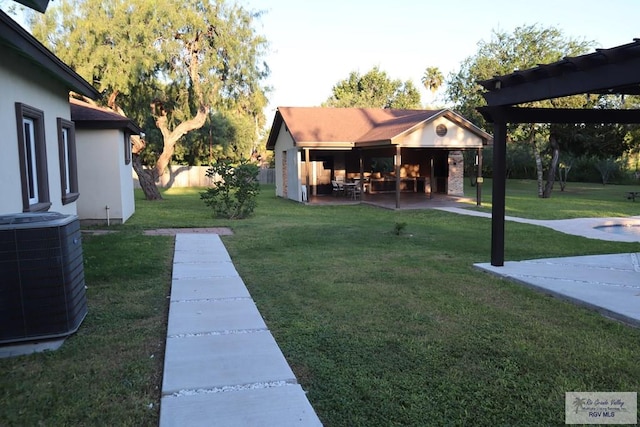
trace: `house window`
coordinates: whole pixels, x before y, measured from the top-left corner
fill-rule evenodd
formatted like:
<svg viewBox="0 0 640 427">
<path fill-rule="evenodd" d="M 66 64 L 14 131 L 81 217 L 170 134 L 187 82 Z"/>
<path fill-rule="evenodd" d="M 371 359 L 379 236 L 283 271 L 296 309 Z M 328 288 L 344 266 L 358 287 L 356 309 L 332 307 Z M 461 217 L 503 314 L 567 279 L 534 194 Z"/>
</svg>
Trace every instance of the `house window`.
<svg viewBox="0 0 640 427">
<path fill-rule="evenodd" d="M 19 156 L 23 206 L 23 212 L 47 211 L 51 205 L 49 195 L 47 163 L 46 144 L 44 130 L 44 112 L 21 103 L 15 103 L 18 136 Z"/>
<path fill-rule="evenodd" d="M 124 135 L 124 150 L 125 164 L 127 165 L 131 163 L 132 155 L 132 145 L 131 138 L 129 134 L 125 132 Z"/>
<path fill-rule="evenodd" d="M 76 149 L 75 134 L 75 127 L 73 122 L 61 118 L 57 119 L 58 140 L 60 171 L 60 176 L 62 200 L 63 205 L 75 201 L 79 195 L 78 187 Z"/>
</svg>

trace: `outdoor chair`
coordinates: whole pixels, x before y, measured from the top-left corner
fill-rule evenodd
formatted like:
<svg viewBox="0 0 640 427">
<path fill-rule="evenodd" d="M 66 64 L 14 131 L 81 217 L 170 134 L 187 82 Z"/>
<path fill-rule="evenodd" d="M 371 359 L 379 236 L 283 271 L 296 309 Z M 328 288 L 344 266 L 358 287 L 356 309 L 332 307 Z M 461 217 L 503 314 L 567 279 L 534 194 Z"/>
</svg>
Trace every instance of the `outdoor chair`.
<svg viewBox="0 0 640 427">
<path fill-rule="evenodd" d="M 356 185 L 352 187 L 351 192 L 351 197 L 353 200 L 357 200 L 360 199 L 361 193 L 360 183 L 356 183 Z"/>
<path fill-rule="evenodd" d="M 332 188 L 332 193 L 334 196 L 338 196 L 339 195 L 344 194 L 344 187 L 342 183 L 339 183 L 335 180 L 331 180 Z"/>
</svg>

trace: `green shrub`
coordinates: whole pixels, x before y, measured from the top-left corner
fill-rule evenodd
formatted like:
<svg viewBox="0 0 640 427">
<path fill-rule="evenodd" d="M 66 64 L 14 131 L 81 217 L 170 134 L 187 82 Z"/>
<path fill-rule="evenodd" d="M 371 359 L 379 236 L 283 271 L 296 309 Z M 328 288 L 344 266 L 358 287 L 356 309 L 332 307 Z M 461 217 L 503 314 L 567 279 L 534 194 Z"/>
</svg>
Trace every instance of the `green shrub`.
<svg viewBox="0 0 640 427">
<path fill-rule="evenodd" d="M 397 235 L 401 235 L 404 231 L 406 229 L 407 223 L 405 222 L 396 222 L 394 225 L 394 233 Z"/>
<path fill-rule="evenodd" d="M 242 219 L 252 214 L 257 204 L 256 197 L 260 188 L 257 178 L 259 171 L 258 166 L 243 159 L 238 165 L 233 163 L 229 160 L 220 160 L 208 169 L 206 175 L 214 181 L 213 185 L 204 192 L 200 193 L 200 197 L 206 205 L 212 208 L 215 216 L 219 218 Z"/>
</svg>

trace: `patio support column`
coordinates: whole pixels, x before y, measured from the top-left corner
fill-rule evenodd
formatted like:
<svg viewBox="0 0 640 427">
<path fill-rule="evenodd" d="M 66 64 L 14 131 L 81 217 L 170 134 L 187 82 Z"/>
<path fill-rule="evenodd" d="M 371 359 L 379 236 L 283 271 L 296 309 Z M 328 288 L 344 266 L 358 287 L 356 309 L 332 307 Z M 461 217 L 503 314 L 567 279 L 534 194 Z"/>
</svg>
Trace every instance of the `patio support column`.
<svg viewBox="0 0 640 427">
<path fill-rule="evenodd" d="M 502 121 L 496 121 L 494 125 L 493 166 L 492 222 L 491 259 L 491 265 L 500 267 L 504 265 L 505 216 L 506 162 L 506 122 Z"/>
<path fill-rule="evenodd" d="M 359 159 L 359 170 L 360 178 L 359 182 L 360 190 L 360 195 L 361 201 L 365 199 L 364 186 L 364 168 L 363 151 L 362 149 L 358 149 Z"/>
<path fill-rule="evenodd" d="M 309 148 L 305 148 L 304 150 L 305 156 L 305 175 L 306 195 L 307 199 L 306 202 L 309 202 L 310 184 L 310 155 Z"/>
<path fill-rule="evenodd" d="M 401 163 L 401 147 L 398 145 L 396 145 L 395 166 L 395 179 L 396 177 L 395 189 L 396 209 L 400 208 L 400 193 L 401 179 L 400 175 Z"/>
</svg>

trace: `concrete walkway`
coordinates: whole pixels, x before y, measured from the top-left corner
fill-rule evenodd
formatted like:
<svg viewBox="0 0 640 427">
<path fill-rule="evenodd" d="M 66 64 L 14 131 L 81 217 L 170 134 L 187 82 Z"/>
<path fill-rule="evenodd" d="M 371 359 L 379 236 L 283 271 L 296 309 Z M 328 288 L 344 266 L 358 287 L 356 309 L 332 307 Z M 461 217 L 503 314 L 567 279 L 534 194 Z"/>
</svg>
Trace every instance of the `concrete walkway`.
<svg viewBox="0 0 640 427">
<path fill-rule="evenodd" d="M 585 218 L 554 220 L 539 220 L 509 216 L 505 216 L 505 220 L 509 221 L 536 225 L 550 228 L 563 233 L 594 239 L 603 240 L 625 242 L 640 242 L 640 235 L 622 234 L 608 232 L 598 227 L 615 226 L 635 226 L 640 227 L 640 216 L 636 216 L 625 218 Z M 455 207 L 441 207 L 436 209 L 459 214 L 491 218 L 491 213 L 482 212 Z"/>
<path fill-rule="evenodd" d="M 214 234 L 177 234 L 176 238 L 160 414 L 160 427 L 185 426 L 321 426 L 320 422 L 273 337 L 264 322 L 218 235 Z"/>
<path fill-rule="evenodd" d="M 543 292 L 595 310 L 606 316 L 634 326 L 640 326 L 640 244 L 637 252 L 606 255 L 598 255 L 516 261 L 506 261 L 502 267 L 496 267 L 486 263 L 474 264 L 477 268 L 517 282 Z M 622 218 L 589 218 L 558 220 L 535 220 L 506 216 L 506 220 L 547 227 L 565 233 L 593 239 L 628 242 L 640 242 L 640 235 L 610 233 L 595 227 L 610 225 L 629 225 L 640 226 L 640 217 Z M 492 214 L 457 208 L 442 208 L 441 210 L 460 214 L 487 217 Z"/>
</svg>

